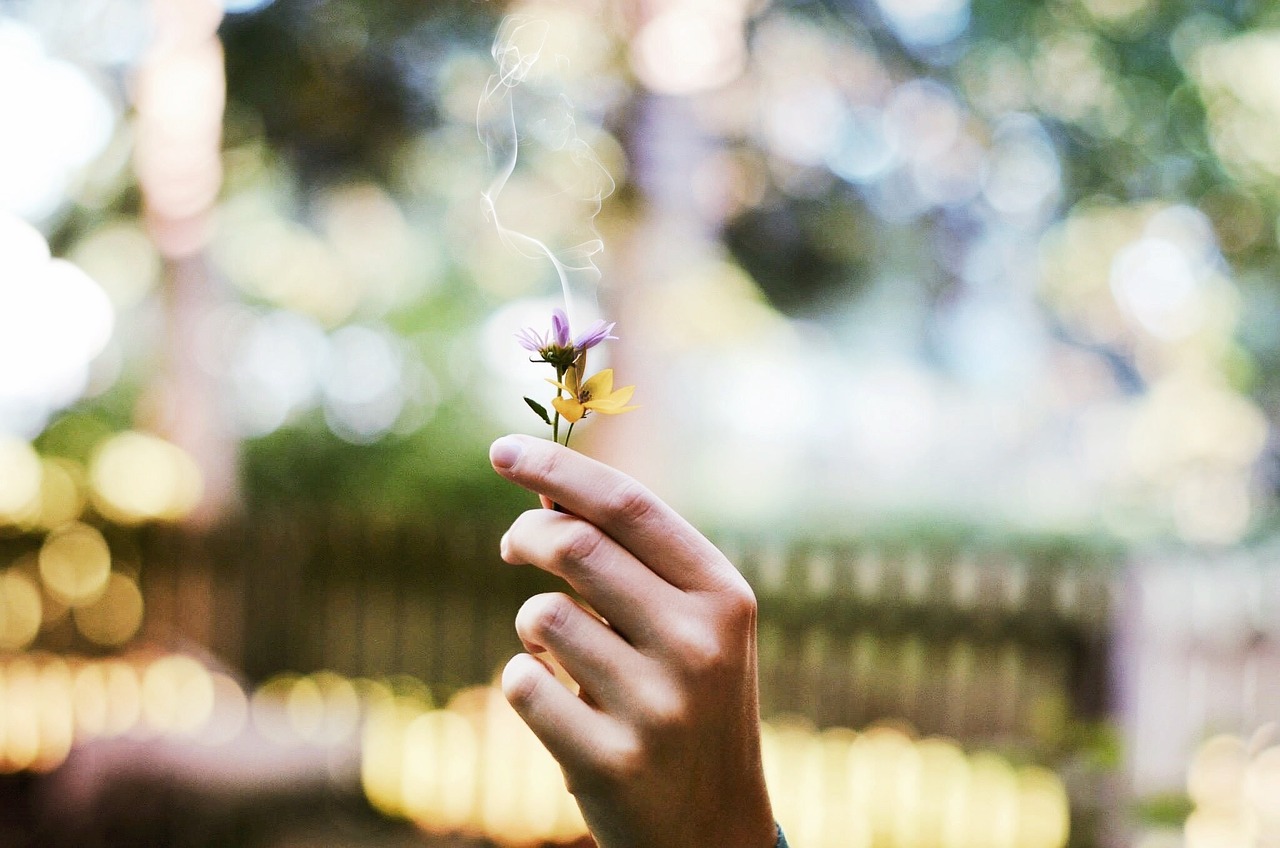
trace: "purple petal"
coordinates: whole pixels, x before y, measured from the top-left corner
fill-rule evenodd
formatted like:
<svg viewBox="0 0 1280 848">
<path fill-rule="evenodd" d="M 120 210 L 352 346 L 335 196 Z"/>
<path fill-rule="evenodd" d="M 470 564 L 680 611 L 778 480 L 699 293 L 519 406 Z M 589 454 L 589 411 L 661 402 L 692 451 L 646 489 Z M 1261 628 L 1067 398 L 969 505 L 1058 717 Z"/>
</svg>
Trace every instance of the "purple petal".
<svg viewBox="0 0 1280 848">
<path fill-rule="evenodd" d="M 543 337 L 530 328 L 525 328 L 516 334 L 516 338 L 521 346 L 532 352 L 540 352 L 545 345 L 545 341 Z"/>
<path fill-rule="evenodd" d="M 588 330 L 579 336 L 573 345 L 578 349 L 585 350 L 595 346 L 605 340 L 618 338 L 610 334 L 617 322 L 606 323 L 602 320 L 596 320 Z"/>
<path fill-rule="evenodd" d="M 570 339 L 570 330 L 568 317 L 564 310 L 557 308 L 552 311 L 552 339 L 559 347 L 568 347 Z"/>
</svg>

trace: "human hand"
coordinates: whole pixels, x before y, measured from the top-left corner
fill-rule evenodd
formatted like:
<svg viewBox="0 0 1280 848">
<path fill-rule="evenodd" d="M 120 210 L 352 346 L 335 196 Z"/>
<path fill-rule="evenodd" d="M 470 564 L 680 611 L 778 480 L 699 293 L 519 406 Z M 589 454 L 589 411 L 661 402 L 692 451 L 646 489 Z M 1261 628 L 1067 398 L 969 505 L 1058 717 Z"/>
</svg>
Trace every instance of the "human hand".
<svg viewBox="0 0 1280 848">
<path fill-rule="evenodd" d="M 495 441 L 489 453 L 494 468 L 502 475 L 566 510 L 535 509 L 520 515 L 502 539 L 501 556 L 508 563 L 534 565 L 564 579 L 596 614 L 561 592 L 530 597 L 517 616 L 515 629 L 529 653 L 516 655 L 503 671 L 502 688 L 511 704 L 558 762 L 600 848 L 773 848 L 776 834 L 761 764 L 757 680 L 755 596 L 741 575 L 705 537 L 635 480 L 592 459 L 545 440 L 512 435 Z M 560 683 L 539 654 L 552 656 L 581 688 L 577 697 Z"/>
</svg>

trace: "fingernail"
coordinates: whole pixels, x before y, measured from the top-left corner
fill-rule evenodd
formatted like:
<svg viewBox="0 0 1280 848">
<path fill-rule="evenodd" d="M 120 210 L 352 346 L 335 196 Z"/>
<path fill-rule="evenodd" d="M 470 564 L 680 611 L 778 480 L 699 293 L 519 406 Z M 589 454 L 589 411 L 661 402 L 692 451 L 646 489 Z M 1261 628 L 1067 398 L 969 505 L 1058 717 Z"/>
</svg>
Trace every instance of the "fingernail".
<svg viewBox="0 0 1280 848">
<path fill-rule="evenodd" d="M 523 452 L 523 447 L 518 441 L 509 437 L 502 437 L 494 442 L 491 446 L 489 455 L 491 462 L 496 468 L 509 469 L 516 464 Z"/>
</svg>

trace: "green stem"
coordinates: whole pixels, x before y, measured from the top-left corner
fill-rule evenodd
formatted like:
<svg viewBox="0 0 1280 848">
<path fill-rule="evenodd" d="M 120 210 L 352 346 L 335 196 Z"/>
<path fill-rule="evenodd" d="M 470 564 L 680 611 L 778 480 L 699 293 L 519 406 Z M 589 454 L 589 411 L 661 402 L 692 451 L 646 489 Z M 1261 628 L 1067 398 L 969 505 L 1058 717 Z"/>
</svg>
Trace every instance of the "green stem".
<svg viewBox="0 0 1280 848">
<path fill-rule="evenodd" d="M 560 414 L 556 410 L 553 421 L 553 441 L 558 443 L 559 439 L 558 434 L 559 430 Z M 556 365 L 556 377 L 557 383 L 563 383 L 566 370 Z M 561 390 L 557 387 L 557 399 L 563 396 Z"/>
<path fill-rule="evenodd" d="M 569 442 L 572 432 L 574 426 L 574 422 L 571 422 L 569 425 L 564 442 L 563 443 L 565 447 L 568 447 Z"/>
</svg>

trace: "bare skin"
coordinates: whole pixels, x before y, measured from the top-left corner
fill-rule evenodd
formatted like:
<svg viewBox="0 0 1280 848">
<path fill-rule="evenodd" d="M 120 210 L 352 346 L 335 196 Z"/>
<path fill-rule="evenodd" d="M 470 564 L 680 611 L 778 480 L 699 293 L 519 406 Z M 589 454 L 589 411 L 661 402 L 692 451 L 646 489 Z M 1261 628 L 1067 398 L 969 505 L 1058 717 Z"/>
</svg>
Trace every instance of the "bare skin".
<svg viewBox="0 0 1280 848">
<path fill-rule="evenodd" d="M 495 442 L 489 456 L 499 474 L 565 510 L 535 509 L 520 515 L 502 539 L 501 556 L 508 563 L 533 565 L 563 578 L 587 606 L 561 592 L 532 596 L 517 615 L 516 630 L 528 653 L 517 654 L 506 666 L 501 680 L 506 698 L 558 761 L 599 848 L 773 848 L 776 832 L 761 766 L 757 684 L 755 596 L 740 574 L 706 538 L 635 480 L 603 464 L 546 440 L 510 435 Z M 543 656 L 553 657 L 581 688 L 576 696 L 554 677 Z"/>
</svg>

